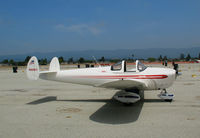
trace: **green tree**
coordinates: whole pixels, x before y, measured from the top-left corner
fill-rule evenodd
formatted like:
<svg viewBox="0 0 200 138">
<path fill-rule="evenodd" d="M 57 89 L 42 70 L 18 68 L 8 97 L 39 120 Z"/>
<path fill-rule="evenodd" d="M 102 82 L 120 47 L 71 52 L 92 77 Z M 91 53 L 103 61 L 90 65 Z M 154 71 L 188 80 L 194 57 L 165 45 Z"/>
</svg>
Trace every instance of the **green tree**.
<svg viewBox="0 0 200 138">
<path fill-rule="evenodd" d="M 27 56 L 24 61 L 26 63 L 28 63 L 29 59 L 30 61 L 31 56 Z"/>
<path fill-rule="evenodd" d="M 39 62 L 40 65 L 47 65 L 47 59 L 46 58 L 44 59 L 40 59 Z"/>
<path fill-rule="evenodd" d="M 105 60 L 104 56 L 100 58 L 102 59 L 98 60 L 101 62 L 105 62 Z"/>
<path fill-rule="evenodd" d="M 20 61 L 16 63 L 18 64 L 16 65 L 21 66 L 25 66 L 26 64 L 23 60 L 23 62 Z"/>
<path fill-rule="evenodd" d="M 4 64 L 8 64 L 9 60 L 8 62 L 8 59 L 6 59 L 1 62 Z"/>
<path fill-rule="evenodd" d="M 43 61 L 44 65 L 47 65 L 47 60 L 46 57 Z"/>
<path fill-rule="evenodd" d="M 73 61 L 73 57 L 72 57 L 70 58 L 69 58 L 67 62 L 69 63 L 67 64 L 75 62 Z"/>
<path fill-rule="evenodd" d="M 15 63 L 13 59 L 12 58 L 9 62 L 9 65 L 14 65 Z"/>
<path fill-rule="evenodd" d="M 186 61 L 190 61 L 191 59 L 191 57 L 189 53 L 186 58 Z"/>
<path fill-rule="evenodd" d="M 149 62 L 153 62 L 157 60 L 156 59 L 152 57 L 151 57 L 147 59 Z"/>
<path fill-rule="evenodd" d="M 200 59 L 200 52 L 198 58 Z"/>
<path fill-rule="evenodd" d="M 58 58 L 59 62 L 59 63 L 63 63 L 64 62 L 64 58 L 62 56 Z"/>
<path fill-rule="evenodd" d="M 80 63 L 84 63 L 85 61 L 86 60 L 82 57 L 79 57 L 81 58 L 77 61 Z"/>
<path fill-rule="evenodd" d="M 164 60 L 163 59 L 161 54 L 158 59 L 160 61 Z"/>
<path fill-rule="evenodd" d="M 111 59 L 108 61 L 112 63 L 116 63 L 122 60 L 120 59 Z"/>
</svg>

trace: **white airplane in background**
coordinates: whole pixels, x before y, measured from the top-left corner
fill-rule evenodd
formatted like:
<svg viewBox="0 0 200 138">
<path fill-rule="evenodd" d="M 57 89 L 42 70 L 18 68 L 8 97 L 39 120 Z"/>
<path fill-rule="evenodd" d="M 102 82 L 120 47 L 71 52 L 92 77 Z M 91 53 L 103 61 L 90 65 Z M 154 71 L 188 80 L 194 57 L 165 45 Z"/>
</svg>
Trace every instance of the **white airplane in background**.
<svg viewBox="0 0 200 138">
<path fill-rule="evenodd" d="M 172 101 L 174 96 L 173 94 L 168 94 L 166 89 L 172 85 L 176 78 L 176 74 L 175 70 L 167 68 L 163 68 L 147 67 L 137 60 L 136 63 L 136 68 L 127 71 L 126 63 L 124 60 L 118 63 L 111 66 L 104 67 L 98 66 L 100 67 L 90 68 L 75 69 L 67 70 L 60 70 L 60 65 L 57 57 L 54 57 L 50 63 L 49 71 L 40 71 L 38 62 L 37 58 L 33 56 L 29 61 L 27 67 L 27 77 L 31 80 L 37 80 L 38 78 L 46 80 L 57 81 L 61 82 L 79 84 L 84 85 L 88 85 L 98 87 L 111 88 L 115 89 L 124 90 L 122 92 L 118 93 L 114 96 L 115 99 L 123 103 L 128 103 L 126 104 L 134 103 L 140 100 L 140 92 L 146 90 L 161 90 L 161 92 L 158 96 L 162 99 L 168 101 Z"/>
</svg>

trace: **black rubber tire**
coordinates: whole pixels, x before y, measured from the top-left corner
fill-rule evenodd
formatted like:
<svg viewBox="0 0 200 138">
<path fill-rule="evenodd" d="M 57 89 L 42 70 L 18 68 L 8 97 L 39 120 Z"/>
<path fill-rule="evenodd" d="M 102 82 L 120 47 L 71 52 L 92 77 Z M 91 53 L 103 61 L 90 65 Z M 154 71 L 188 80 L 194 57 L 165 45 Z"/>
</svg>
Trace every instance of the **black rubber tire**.
<svg viewBox="0 0 200 138">
<path fill-rule="evenodd" d="M 126 106 L 132 106 L 134 104 L 132 103 L 122 103 Z"/>
<path fill-rule="evenodd" d="M 172 102 L 173 99 L 167 99 L 164 101 L 168 102 Z"/>
</svg>

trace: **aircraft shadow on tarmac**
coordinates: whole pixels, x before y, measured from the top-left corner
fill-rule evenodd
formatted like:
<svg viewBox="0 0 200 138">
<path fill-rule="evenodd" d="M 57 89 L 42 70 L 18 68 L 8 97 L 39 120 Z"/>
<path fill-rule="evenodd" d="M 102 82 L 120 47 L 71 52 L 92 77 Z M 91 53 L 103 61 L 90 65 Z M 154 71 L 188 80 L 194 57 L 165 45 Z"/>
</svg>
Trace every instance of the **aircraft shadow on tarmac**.
<svg viewBox="0 0 200 138">
<path fill-rule="evenodd" d="M 113 99 L 72 99 L 60 100 L 55 96 L 47 96 L 49 97 L 44 97 L 44 98 L 33 101 L 27 104 L 31 105 L 35 105 L 53 101 L 57 101 L 76 102 L 105 102 L 106 104 L 104 105 L 91 115 L 89 116 L 90 120 L 101 123 L 110 124 L 124 124 L 133 122 L 137 121 L 140 115 L 144 102 L 163 102 L 163 100 L 159 99 L 142 99 L 138 102 L 130 105 L 125 105 Z"/>
</svg>

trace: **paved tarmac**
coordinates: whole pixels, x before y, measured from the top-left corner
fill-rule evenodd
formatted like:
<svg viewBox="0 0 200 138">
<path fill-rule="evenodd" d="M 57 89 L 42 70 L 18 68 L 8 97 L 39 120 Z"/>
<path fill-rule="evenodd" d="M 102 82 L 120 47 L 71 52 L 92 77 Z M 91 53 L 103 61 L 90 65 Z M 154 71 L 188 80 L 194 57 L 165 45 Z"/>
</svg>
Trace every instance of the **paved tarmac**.
<svg viewBox="0 0 200 138">
<path fill-rule="evenodd" d="M 35 81 L 31 81 L 26 78 L 26 74 L 20 69 L 18 73 L 15 74 L 10 70 L 4 68 L 0 70 L 0 138 L 56 138 L 70 138 L 85 137 L 90 138 L 99 137 L 97 138 L 106 137 L 111 138 L 120 137 L 134 137 L 159 138 L 163 137 L 182 138 L 200 138 L 200 64 L 183 64 L 179 65 L 182 72 L 182 76 L 178 77 L 173 86 L 168 89 L 168 93 L 175 93 L 175 98 L 173 102 L 164 102 L 156 96 L 161 92 L 159 91 L 145 91 L 144 96 L 145 99 L 130 106 L 126 106 L 112 99 L 112 96 L 118 91 L 108 89 L 64 83 L 54 82 L 41 80 Z"/>
</svg>

